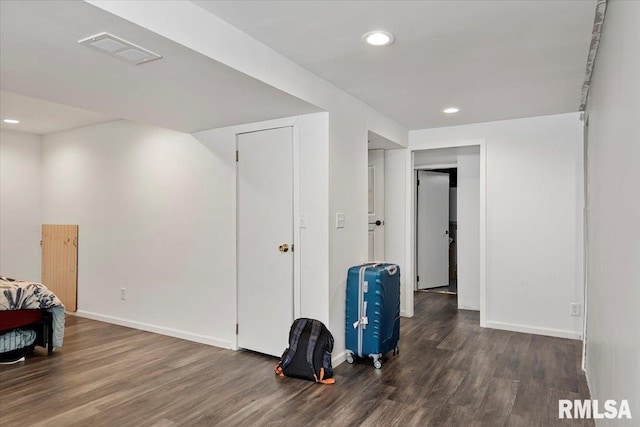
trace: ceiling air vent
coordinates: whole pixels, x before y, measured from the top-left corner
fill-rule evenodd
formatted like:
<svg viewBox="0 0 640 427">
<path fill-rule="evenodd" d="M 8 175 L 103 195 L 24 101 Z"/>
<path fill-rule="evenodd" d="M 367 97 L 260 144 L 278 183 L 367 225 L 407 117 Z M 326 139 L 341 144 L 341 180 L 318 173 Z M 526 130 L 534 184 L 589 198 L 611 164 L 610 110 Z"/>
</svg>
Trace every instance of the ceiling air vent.
<svg viewBox="0 0 640 427">
<path fill-rule="evenodd" d="M 91 47 L 109 55 L 122 59 L 133 64 L 138 65 L 162 58 L 161 56 L 148 50 L 129 42 L 108 33 L 103 32 L 80 40 L 79 39 L 78 43 Z"/>
</svg>

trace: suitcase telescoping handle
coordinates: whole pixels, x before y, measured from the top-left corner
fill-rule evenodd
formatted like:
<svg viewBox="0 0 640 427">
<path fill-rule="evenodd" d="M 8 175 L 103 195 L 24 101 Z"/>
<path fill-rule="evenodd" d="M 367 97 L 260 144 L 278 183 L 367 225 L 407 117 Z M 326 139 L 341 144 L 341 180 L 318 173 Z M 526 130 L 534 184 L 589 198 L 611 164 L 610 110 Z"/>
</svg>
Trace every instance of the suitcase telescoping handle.
<svg viewBox="0 0 640 427">
<path fill-rule="evenodd" d="M 397 265 L 393 264 L 386 266 L 386 270 L 387 270 L 389 275 L 392 276 L 396 274 L 397 270 Z M 368 267 L 376 267 L 384 264 L 384 262 L 372 262 L 365 264 Z"/>
</svg>

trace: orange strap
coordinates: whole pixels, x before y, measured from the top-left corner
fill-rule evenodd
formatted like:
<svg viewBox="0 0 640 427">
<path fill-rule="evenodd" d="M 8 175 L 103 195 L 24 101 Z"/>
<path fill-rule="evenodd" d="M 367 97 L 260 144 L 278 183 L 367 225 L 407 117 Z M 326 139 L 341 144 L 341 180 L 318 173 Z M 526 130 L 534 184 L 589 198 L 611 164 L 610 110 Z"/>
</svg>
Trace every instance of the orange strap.
<svg viewBox="0 0 640 427">
<path fill-rule="evenodd" d="M 321 368 L 320 371 L 320 379 L 316 381 L 322 384 L 335 384 L 335 379 L 332 378 L 324 379 L 324 368 Z"/>
<path fill-rule="evenodd" d="M 318 383 L 325 384 L 335 384 L 335 379 L 331 378 L 324 379 L 324 368 L 321 368 L 320 372 L 320 376 L 319 380 L 314 374 L 314 377 Z M 276 376 L 283 377 L 285 376 L 282 368 L 279 364 L 275 366 L 274 371 L 275 372 Z"/>
<path fill-rule="evenodd" d="M 275 368 L 274 371 L 276 375 L 280 377 L 284 377 L 283 371 L 282 367 L 278 364 Z"/>
</svg>

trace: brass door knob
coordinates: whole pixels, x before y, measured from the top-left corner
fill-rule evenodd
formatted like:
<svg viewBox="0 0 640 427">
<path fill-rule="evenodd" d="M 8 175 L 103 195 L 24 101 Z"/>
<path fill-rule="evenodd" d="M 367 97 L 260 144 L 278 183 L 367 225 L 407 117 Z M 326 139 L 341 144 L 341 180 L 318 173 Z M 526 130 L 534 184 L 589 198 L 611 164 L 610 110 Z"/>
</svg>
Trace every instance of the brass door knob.
<svg viewBox="0 0 640 427">
<path fill-rule="evenodd" d="M 279 251 L 282 252 L 288 252 L 289 248 L 289 245 L 285 243 L 286 244 L 281 244 L 279 247 Z"/>
</svg>

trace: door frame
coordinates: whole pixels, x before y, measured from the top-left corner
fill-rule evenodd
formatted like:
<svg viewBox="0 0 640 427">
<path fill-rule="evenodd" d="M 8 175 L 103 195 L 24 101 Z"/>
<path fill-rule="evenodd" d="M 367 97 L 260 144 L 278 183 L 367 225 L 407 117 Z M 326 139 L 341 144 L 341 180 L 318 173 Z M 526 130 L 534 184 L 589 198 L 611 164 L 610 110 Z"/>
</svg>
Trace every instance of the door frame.
<svg viewBox="0 0 640 427">
<path fill-rule="evenodd" d="M 384 165 L 385 165 L 385 153 L 386 149 L 382 148 L 367 149 L 368 164 L 368 168 L 370 167 L 369 162 L 371 159 L 371 151 L 379 151 L 380 156 L 380 160 L 382 164 L 382 170 L 380 174 L 382 178 L 380 193 L 382 193 L 381 212 L 374 212 L 381 218 L 382 224 L 375 229 L 380 231 L 382 236 L 382 244 L 380 250 L 383 256 L 374 256 L 375 259 L 368 259 L 369 262 L 384 260 L 386 258 L 385 251 L 385 239 L 386 235 L 385 226 L 385 214 L 386 206 L 385 189 L 386 173 Z M 375 190 L 380 184 L 376 178 L 379 171 L 374 170 L 374 201 L 376 201 Z M 367 217 L 368 223 L 367 230 L 368 234 L 370 232 L 369 227 L 373 224 L 369 223 L 370 219 L 368 213 Z M 374 239 L 374 253 L 376 252 L 375 247 L 378 243 Z"/>
<path fill-rule="evenodd" d="M 413 144 L 407 151 L 406 166 L 407 205 L 406 210 L 406 249 L 407 273 L 403 291 L 405 300 L 405 317 L 412 317 L 414 313 L 414 296 L 416 268 L 416 219 L 417 197 L 416 169 L 425 169 L 425 166 L 415 165 L 415 152 L 418 151 L 476 146 L 480 147 L 480 210 L 479 217 L 480 239 L 479 251 L 480 265 L 480 326 L 486 327 L 487 321 L 487 310 L 488 306 L 487 299 L 487 276 L 488 272 L 486 243 L 487 239 L 487 218 L 486 211 L 487 181 L 486 177 L 487 165 L 487 148 L 485 139 L 473 139 L 475 140 L 443 141 Z M 447 165 L 430 165 L 427 167 L 441 167 Z"/>
<path fill-rule="evenodd" d="M 414 176 L 414 183 L 416 190 L 415 199 L 416 197 L 415 204 L 414 219 L 415 223 L 413 225 L 414 229 L 417 234 L 418 224 L 418 195 L 417 191 L 418 172 L 421 171 L 430 171 L 438 169 L 443 169 L 458 168 L 457 163 L 445 163 L 441 164 L 426 166 L 414 166 L 413 172 Z M 416 237 L 413 258 L 413 262 L 415 267 L 413 273 L 414 286 L 414 290 L 419 290 L 417 279 L 418 258 L 419 254 L 418 247 L 418 240 Z"/>
<path fill-rule="evenodd" d="M 301 309 L 301 272 L 299 243 L 301 239 L 300 218 L 300 170 L 299 147 L 299 126 L 297 117 L 292 117 L 242 125 L 232 126 L 235 151 L 238 147 L 238 138 L 240 134 L 270 130 L 288 127 L 292 127 L 292 147 L 293 157 L 292 161 L 293 171 L 293 244 L 297 250 L 292 251 L 293 261 L 293 319 L 300 317 Z M 238 218 L 238 194 L 239 189 L 238 170 L 238 162 L 235 162 L 235 168 L 236 178 L 234 198 L 235 236 L 235 279 L 234 283 L 235 307 L 235 324 L 239 323 L 238 314 L 239 289 L 238 282 L 238 247 L 237 242 L 239 225 Z M 239 350 L 237 332 L 233 342 L 233 350 Z"/>
</svg>

